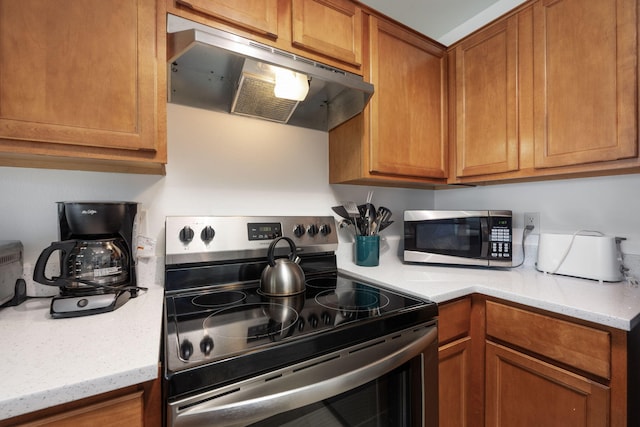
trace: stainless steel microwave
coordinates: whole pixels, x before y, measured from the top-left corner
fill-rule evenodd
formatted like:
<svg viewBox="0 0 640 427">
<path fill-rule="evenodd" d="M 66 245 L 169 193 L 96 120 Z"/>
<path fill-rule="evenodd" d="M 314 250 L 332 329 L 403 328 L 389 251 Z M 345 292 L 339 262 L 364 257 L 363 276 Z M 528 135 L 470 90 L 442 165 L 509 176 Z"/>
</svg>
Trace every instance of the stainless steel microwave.
<svg viewBox="0 0 640 427">
<path fill-rule="evenodd" d="M 406 210 L 404 214 L 404 261 L 409 262 L 433 264 L 468 265 L 494 267 L 512 267 L 512 212 L 505 210 L 478 211 L 418 210 Z"/>
</svg>

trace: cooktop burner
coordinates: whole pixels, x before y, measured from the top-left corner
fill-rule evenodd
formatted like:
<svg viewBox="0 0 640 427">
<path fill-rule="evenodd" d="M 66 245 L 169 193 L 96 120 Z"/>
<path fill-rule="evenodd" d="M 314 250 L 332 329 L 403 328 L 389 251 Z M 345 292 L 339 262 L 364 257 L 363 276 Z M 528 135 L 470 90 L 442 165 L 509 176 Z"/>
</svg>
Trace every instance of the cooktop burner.
<svg viewBox="0 0 640 427">
<path fill-rule="evenodd" d="M 191 301 L 192 305 L 196 307 L 211 308 L 223 307 L 232 304 L 238 303 L 246 299 L 246 293 L 238 291 L 217 291 L 219 292 L 207 293 L 195 296 Z"/>
<path fill-rule="evenodd" d="M 389 298 L 385 295 L 380 293 L 380 290 L 367 285 L 357 283 L 355 284 L 350 280 L 336 276 L 327 278 L 318 278 L 307 281 L 308 286 L 324 289 L 315 296 L 316 303 L 326 308 L 344 313 L 353 313 L 375 311 L 379 314 L 381 309 L 387 307 L 390 303 Z"/>
</svg>

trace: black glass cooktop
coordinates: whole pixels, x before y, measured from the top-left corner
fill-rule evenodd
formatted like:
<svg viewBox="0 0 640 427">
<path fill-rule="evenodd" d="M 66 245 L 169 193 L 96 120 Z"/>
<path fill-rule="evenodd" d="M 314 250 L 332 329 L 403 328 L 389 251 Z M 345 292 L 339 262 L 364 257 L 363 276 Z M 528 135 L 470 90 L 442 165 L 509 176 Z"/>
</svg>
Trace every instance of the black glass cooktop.
<svg viewBox="0 0 640 427">
<path fill-rule="evenodd" d="M 166 318 L 165 369 L 169 396 L 179 396 L 253 375 L 364 342 L 431 321 L 437 316 L 437 304 L 359 281 L 336 273 L 307 279 L 305 292 L 287 297 L 271 297 L 261 294 L 258 281 L 247 282 L 182 292 L 165 297 Z"/>
<path fill-rule="evenodd" d="M 342 327 L 352 322 L 385 317 L 389 314 L 424 306 L 424 301 L 335 274 L 329 276 L 307 279 L 305 292 L 285 297 L 270 297 L 262 294 L 257 282 L 226 286 L 222 289 L 215 288 L 165 297 L 166 303 L 168 326 L 171 330 L 168 345 L 169 368 L 175 371 L 203 363 L 212 362 L 272 345 L 277 342 L 292 340 Z"/>
</svg>

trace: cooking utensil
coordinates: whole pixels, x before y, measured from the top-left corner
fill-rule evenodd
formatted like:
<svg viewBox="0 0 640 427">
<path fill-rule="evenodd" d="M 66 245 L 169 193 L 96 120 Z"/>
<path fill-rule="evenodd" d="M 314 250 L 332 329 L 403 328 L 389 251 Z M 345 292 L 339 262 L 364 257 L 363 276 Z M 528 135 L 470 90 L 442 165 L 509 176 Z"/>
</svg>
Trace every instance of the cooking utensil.
<svg viewBox="0 0 640 427">
<path fill-rule="evenodd" d="M 342 203 L 342 204 L 349 216 L 349 217 L 353 222 L 355 226 L 357 234 L 361 234 L 360 223 L 358 220 L 361 217 L 359 209 L 355 202 L 351 201 L 347 201 Z"/>
<path fill-rule="evenodd" d="M 395 222 L 393 221 L 384 221 L 386 222 L 381 222 L 378 227 L 378 232 L 380 232 L 387 228 L 389 226 Z"/>
<path fill-rule="evenodd" d="M 336 214 L 345 219 L 349 220 L 351 219 L 347 211 L 344 206 L 335 206 L 331 208 Z"/>
<path fill-rule="evenodd" d="M 342 203 L 343 208 L 344 207 L 350 218 L 359 218 L 360 216 L 360 212 L 355 202 L 351 201 L 347 201 Z"/>
<path fill-rule="evenodd" d="M 373 222 L 374 222 L 377 216 L 376 210 L 374 205 L 370 203 L 358 205 L 359 212 L 362 219 L 360 226 L 362 236 L 363 235 L 370 235 L 374 234 L 372 231 Z"/>
<path fill-rule="evenodd" d="M 375 212 L 375 217 L 370 230 L 370 235 L 374 235 L 380 232 L 383 228 L 381 227 L 383 223 L 387 223 L 392 214 L 392 212 L 387 208 L 382 206 Z M 388 223 L 384 228 L 389 225 Z"/>
<path fill-rule="evenodd" d="M 297 255 L 295 243 L 290 238 L 282 236 L 273 240 L 269 246 L 267 255 L 268 257 L 268 264 L 263 271 L 261 275 L 261 279 L 260 288 L 263 294 L 269 296 L 284 296 L 293 295 L 305 291 L 305 276 L 303 270 L 299 265 L 300 259 Z M 289 244 L 291 251 L 288 258 L 274 259 L 275 246 L 282 240 L 286 241 Z"/>
<path fill-rule="evenodd" d="M 392 215 L 392 211 L 387 208 L 383 206 L 380 206 L 377 212 L 377 216 L 379 219 L 380 224 L 388 221 Z"/>
</svg>

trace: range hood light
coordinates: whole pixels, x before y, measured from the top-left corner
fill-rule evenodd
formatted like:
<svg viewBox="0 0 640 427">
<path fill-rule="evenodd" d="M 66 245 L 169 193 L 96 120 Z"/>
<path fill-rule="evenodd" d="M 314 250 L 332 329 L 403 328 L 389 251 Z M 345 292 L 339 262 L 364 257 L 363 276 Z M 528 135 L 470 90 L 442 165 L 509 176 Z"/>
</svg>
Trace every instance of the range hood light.
<svg viewBox="0 0 640 427">
<path fill-rule="evenodd" d="M 308 77 L 301 73 L 281 68 L 273 67 L 275 72 L 275 82 L 274 95 L 279 98 L 297 101 L 303 101 L 307 96 L 309 89 L 309 84 Z"/>
</svg>

